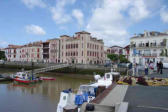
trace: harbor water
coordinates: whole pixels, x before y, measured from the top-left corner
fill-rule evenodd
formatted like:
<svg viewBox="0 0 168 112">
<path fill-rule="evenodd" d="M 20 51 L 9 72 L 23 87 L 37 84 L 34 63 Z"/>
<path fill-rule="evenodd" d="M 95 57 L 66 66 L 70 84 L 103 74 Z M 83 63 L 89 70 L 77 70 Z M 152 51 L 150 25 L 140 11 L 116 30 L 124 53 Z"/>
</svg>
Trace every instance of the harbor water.
<svg viewBox="0 0 168 112">
<path fill-rule="evenodd" d="M 72 88 L 73 91 L 77 91 L 78 87 L 82 84 L 88 83 L 93 79 L 91 78 L 85 78 L 84 80 L 83 76 L 77 75 L 76 73 L 76 76 L 69 74 L 50 73 L 46 73 L 44 74 L 39 74 L 42 76 L 48 77 L 52 77 L 56 78 L 56 80 L 50 81 L 44 81 L 40 83 L 28 85 L 13 83 L 15 82 L 6 82 L 0 83 L 0 112 L 56 112 L 57 104 L 59 101 L 60 93 L 62 90 Z M 0 69 L 0 74 L 7 74 L 15 72 L 17 71 L 11 70 L 10 70 Z"/>
</svg>

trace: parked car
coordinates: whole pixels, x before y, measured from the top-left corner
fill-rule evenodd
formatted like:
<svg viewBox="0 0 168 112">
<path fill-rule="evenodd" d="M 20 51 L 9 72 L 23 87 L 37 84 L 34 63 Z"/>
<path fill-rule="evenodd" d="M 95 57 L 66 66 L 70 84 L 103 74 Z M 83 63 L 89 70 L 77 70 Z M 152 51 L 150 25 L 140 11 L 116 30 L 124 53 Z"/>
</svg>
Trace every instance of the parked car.
<svg viewBox="0 0 168 112">
<path fill-rule="evenodd" d="M 127 68 L 129 67 L 130 63 L 120 63 L 119 62 L 118 67 Z"/>
</svg>

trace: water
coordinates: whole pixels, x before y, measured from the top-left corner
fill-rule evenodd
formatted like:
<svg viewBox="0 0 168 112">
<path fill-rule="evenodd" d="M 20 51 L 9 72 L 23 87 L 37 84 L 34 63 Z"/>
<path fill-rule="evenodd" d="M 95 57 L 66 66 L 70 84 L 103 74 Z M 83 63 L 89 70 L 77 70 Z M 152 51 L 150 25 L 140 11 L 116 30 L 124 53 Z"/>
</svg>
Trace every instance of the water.
<svg viewBox="0 0 168 112">
<path fill-rule="evenodd" d="M 62 90 L 72 88 L 73 91 L 76 91 L 81 84 L 89 83 L 92 80 L 88 78 L 85 78 L 84 80 L 83 76 L 74 78 L 74 76 L 67 74 L 63 74 L 54 73 L 50 74 L 45 74 L 41 76 L 47 76 L 54 77 L 57 79 L 53 81 L 43 81 L 43 82 L 31 85 L 18 84 L 11 82 L 0 83 L 0 112 L 56 112 L 57 103 L 59 102 L 60 93 Z M 11 72 L 11 70 L 5 71 L 7 70 L 0 70 L 0 73 L 6 73 Z"/>
</svg>

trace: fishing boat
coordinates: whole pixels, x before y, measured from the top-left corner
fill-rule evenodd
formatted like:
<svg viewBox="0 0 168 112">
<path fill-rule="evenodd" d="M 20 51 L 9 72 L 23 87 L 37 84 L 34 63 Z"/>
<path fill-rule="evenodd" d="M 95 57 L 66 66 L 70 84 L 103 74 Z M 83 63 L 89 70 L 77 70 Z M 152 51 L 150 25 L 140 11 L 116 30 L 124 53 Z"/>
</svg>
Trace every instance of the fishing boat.
<svg viewBox="0 0 168 112">
<path fill-rule="evenodd" d="M 34 83 L 41 81 L 40 78 L 33 76 L 32 75 L 25 72 L 18 72 L 12 77 L 14 77 L 14 81 L 21 83 L 27 84 Z"/>
<path fill-rule="evenodd" d="M 88 103 L 95 99 L 96 97 L 97 95 L 98 97 L 99 92 L 103 92 L 102 91 L 98 89 L 102 89 L 104 86 L 104 90 L 110 86 L 113 82 L 114 78 L 118 77 L 121 75 L 117 72 L 110 72 L 108 73 L 104 73 L 106 74 L 102 77 L 99 76 L 101 75 L 97 75 L 93 76 L 95 77 L 95 82 L 87 84 L 81 85 L 80 86 L 77 93 L 72 93 L 71 89 L 67 90 L 63 90 L 60 95 L 60 100 L 57 107 L 57 112 L 64 112 L 64 110 L 72 110 L 76 112 L 80 112 L 80 108 L 83 103 L 88 102 Z"/>
</svg>

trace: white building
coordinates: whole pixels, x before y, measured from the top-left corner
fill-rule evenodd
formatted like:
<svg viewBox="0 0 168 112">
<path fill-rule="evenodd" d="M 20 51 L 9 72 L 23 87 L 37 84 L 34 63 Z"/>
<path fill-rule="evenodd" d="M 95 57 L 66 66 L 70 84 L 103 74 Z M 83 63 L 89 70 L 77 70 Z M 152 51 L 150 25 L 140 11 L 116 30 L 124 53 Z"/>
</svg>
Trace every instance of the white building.
<svg viewBox="0 0 168 112">
<path fill-rule="evenodd" d="M 149 62 L 151 61 L 155 63 L 156 65 L 157 61 L 168 62 L 168 35 L 167 33 L 153 32 L 155 31 L 149 32 L 145 31 L 144 34 L 135 35 L 135 36 L 130 39 L 130 61 L 133 63 L 137 63 L 143 65 L 146 63 L 144 62 Z"/>
</svg>

